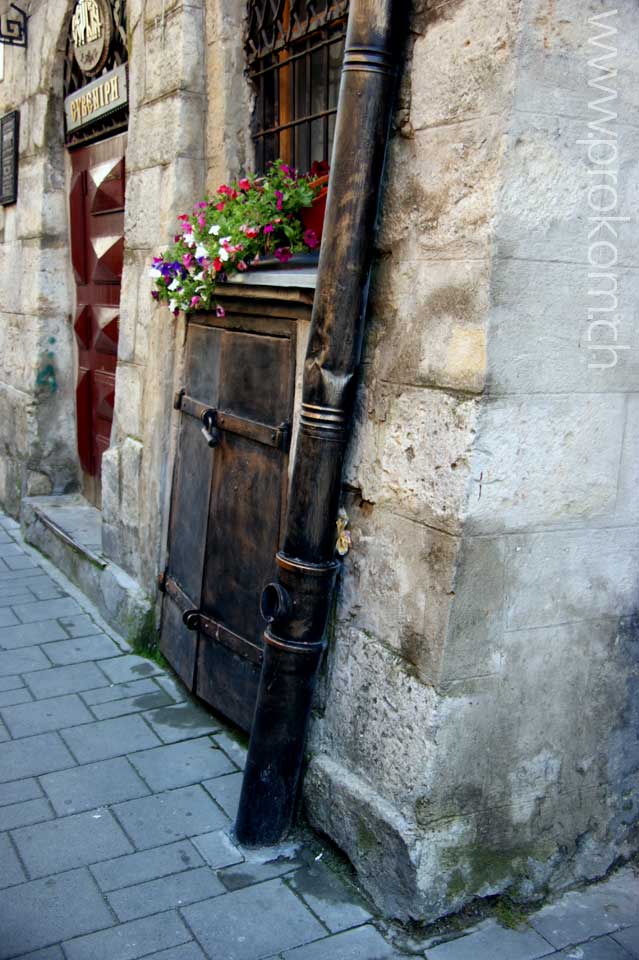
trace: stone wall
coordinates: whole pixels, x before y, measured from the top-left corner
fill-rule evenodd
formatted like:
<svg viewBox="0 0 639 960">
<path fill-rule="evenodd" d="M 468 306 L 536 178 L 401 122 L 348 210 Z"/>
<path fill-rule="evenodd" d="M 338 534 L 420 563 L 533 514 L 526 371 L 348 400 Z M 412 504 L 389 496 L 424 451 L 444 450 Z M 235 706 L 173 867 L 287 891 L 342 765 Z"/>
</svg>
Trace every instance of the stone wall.
<svg viewBox="0 0 639 960">
<path fill-rule="evenodd" d="M 636 5 L 620 4 L 616 15 L 589 21 L 616 8 L 598 0 L 462 0 L 448 4 L 415 4 L 410 48 L 390 155 L 356 435 L 350 451 L 347 498 L 353 532 L 312 739 L 306 797 L 311 819 L 345 849 L 377 903 L 400 917 L 434 918 L 472 899 L 506 891 L 524 898 L 598 875 L 637 848 L 637 588 L 638 584 L 636 262 L 636 64 L 628 43 L 639 27 Z M 606 94 L 587 85 L 603 72 L 588 63 L 598 53 L 616 70 L 609 125 L 619 161 L 603 166 L 591 150 L 588 124 L 603 119 L 591 102 Z M 615 238 L 591 217 L 614 200 L 611 191 L 588 193 L 593 184 L 616 182 L 600 169 L 619 170 L 614 215 L 629 219 L 618 225 L 616 280 L 589 276 L 614 254 L 592 243 Z M 608 294 L 616 282 L 618 306 Z M 619 30 L 605 38 L 607 22 Z"/>
<path fill-rule="evenodd" d="M 175 234 L 178 214 L 190 209 L 193 202 L 247 162 L 249 94 L 242 76 L 242 6 L 230 0 L 128 0 L 131 102 L 127 157 L 126 250 L 122 292 L 115 417 L 111 446 L 103 461 L 103 542 L 107 555 L 136 578 L 152 595 L 165 546 L 172 463 L 173 391 L 181 357 L 183 326 L 151 301 L 148 274 L 151 258 Z"/>
<path fill-rule="evenodd" d="M 593 37 L 603 31 L 587 19 L 612 9 L 604 0 L 415 0 L 391 142 L 354 436 L 348 455 L 344 501 L 351 520 L 354 547 L 346 561 L 311 731 L 306 799 L 311 820 L 344 848 L 379 906 L 396 916 L 434 918 L 473 898 L 503 891 L 526 897 L 600 873 L 632 851 L 639 758 L 636 737 L 638 456 L 635 223 L 620 222 L 615 279 L 589 279 L 590 209 L 594 162 L 585 144 L 592 119 Z M 173 451 L 172 400 L 182 357 L 183 326 L 152 304 L 147 273 L 151 256 L 174 232 L 175 218 L 205 191 L 252 164 L 249 88 L 243 75 L 242 5 L 236 0 L 128 0 L 131 114 L 127 156 L 126 244 L 113 437 L 102 468 L 105 553 L 150 591 L 163 564 Z M 0 108 L 22 110 L 20 201 L 0 212 L 0 504 L 17 514 L 22 496 L 76 489 L 74 296 L 69 264 L 66 189 L 68 162 L 62 144 L 62 65 L 71 0 L 32 1 L 29 51 L 7 50 Z M 637 156 L 635 59 L 630 43 L 639 26 L 636 6 L 619 3 L 613 35 L 618 186 L 616 216 L 634 216 Z M 596 312 L 618 300 L 618 321 Z"/>
<path fill-rule="evenodd" d="M 19 190 L 17 203 L 0 209 L 0 505 L 17 517 L 22 496 L 58 493 L 76 489 L 79 480 L 74 421 L 74 381 L 66 375 L 74 362 L 71 316 L 73 305 L 67 241 L 67 217 L 62 124 L 62 66 L 67 0 L 31 3 L 29 49 L 5 47 L 4 78 L 0 83 L 0 114 L 20 109 Z"/>
</svg>

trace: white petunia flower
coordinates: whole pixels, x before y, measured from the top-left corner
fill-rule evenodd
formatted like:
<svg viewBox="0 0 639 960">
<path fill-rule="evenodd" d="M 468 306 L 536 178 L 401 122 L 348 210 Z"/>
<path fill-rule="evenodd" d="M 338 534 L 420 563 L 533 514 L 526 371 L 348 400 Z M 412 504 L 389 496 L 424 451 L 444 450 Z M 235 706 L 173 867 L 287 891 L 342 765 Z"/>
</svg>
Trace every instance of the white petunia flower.
<svg viewBox="0 0 639 960">
<path fill-rule="evenodd" d="M 169 302 L 169 308 L 173 313 L 177 308 L 178 310 L 178 301 L 175 299 L 171 299 Z"/>
<path fill-rule="evenodd" d="M 179 277 L 175 277 L 171 283 L 168 287 L 168 291 L 176 291 L 180 289 L 181 281 Z"/>
<path fill-rule="evenodd" d="M 218 236 L 220 231 L 220 226 L 216 224 L 213 224 L 209 230 L 209 234 L 211 235 Z"/>
<path fill-rule="evenodd" d="M 228 261 L 229 259 L 229 255 L 228 251 L 224 248 L 220 246 L 219 255 L 219 259 L 224 262 Z"/>
<path fill-rule="evenodd" d="M 196 259 L 201 258 L 208 258 L 209 254 L 208 250 L 200 243 L 198 243 L 195 250 L 195 255 Z"/>
<path fill-rule="evenodd" d="M 149 277 L 153 279 L 157 279 L 161 277 L 162 277 L 162 275 L 161 271 L 156 268 L 151 268 L 149 271 Z"/>
</svg>

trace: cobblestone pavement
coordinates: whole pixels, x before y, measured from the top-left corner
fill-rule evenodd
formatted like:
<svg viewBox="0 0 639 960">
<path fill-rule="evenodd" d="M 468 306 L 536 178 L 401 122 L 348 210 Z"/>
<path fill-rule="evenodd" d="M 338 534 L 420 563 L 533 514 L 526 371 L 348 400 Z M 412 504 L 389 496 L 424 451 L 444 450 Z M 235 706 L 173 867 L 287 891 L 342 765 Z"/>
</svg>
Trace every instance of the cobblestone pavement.
<svg viewBox="0 0 639 960">
<path fill-rule="evenodd" d="M 380 935 L 364 902 L 306 844 L 257 855 L 238 849 L 229 836 L 241 781 L 244 750 L 227 729 L 192 701 L 167 673 L 152 662 L 131 654 L 122 640 L 109 631 L 90 606 L 51 566 L 22 544 L 16 523 L 0 515 L 0 960 L 204 960 L 385 960 L 405 956 Z M 529 960 L 549 956 L 582 960 L 639 959 L 639 883 L 629 867 L 604 884 L 567 896 L 536 914 L 524 930 L 506 930 L 489 919 L 453 941 L 432 940 L 412 948 L 411 954 L 432 960 Z"/>
</svg>

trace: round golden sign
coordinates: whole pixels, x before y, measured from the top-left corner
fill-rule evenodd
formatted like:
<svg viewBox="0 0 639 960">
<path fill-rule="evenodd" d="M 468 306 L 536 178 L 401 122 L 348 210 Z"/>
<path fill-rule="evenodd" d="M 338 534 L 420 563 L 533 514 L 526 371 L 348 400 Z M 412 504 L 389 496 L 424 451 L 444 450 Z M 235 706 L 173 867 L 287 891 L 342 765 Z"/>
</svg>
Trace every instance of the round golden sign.
<svg viewBox="0 0 639 960">
<path fill-rule="evenodd" d="M 113 27 L 110 3 L 105 0 L 77 0 L 74 10 L 71 25 L 75 57 L 83 73 L 90 76 L 97 74 L 105 64 L 108 56 L 113 31 Z"/>
</svg>

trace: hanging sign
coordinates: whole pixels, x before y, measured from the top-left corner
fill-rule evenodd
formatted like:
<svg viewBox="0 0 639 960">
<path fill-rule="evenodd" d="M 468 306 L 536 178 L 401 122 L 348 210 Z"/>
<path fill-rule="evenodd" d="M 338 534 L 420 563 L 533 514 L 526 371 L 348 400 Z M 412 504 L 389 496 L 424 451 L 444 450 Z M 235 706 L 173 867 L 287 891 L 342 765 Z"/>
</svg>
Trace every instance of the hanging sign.
<svg viewBox="0 0 639 960">
<path fill-rule="evenodd" d="M 125 65 L 121 65 L 69 95 L 65 100 L 65 110 L 67 126 L 67 131 L 71 132 L 126 105 L 128 100 L 127 70 Z"/>
<path fill-rule="evenodd" d="M 72 18 L 71 27 L 75 57 L 83 73 L 88 76 L 95 76 L 104 66 L 108 57 L 113 31 L 113 23 L 110 4 L 105 0 L 77 0 Z"/>
<path fill-rule="evenodd" d="M 19 130 L 19 111 L 14 111 L 0 118 L 0 204 L 5 205 L 16 203 L 17 198 L 18 166 Z"/>
</svg>

